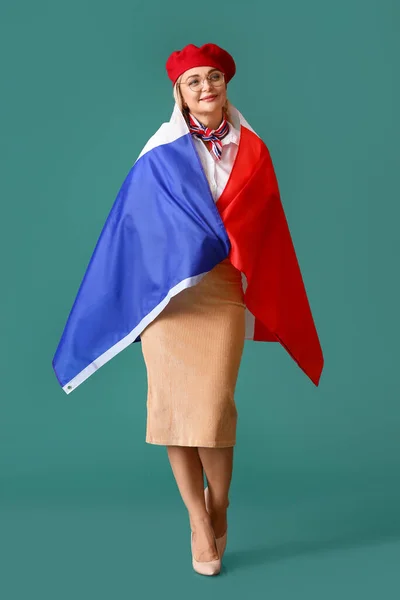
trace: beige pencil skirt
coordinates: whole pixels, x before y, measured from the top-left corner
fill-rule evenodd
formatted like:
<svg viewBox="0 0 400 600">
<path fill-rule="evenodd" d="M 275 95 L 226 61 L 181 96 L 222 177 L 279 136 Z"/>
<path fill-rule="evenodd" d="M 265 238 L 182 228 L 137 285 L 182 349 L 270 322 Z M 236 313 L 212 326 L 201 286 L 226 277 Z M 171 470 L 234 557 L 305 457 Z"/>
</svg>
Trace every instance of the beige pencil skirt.
<svg viewBox="0 0 400 600">
<path fill-rule="evenodd" d="M 146 442 L 154 444 L 205 447 L 225 447 L 234 446 L 236 442 L 237 411 L 234 398 L 234 393 L 244 345 L 245 329 L 245 309 L 241 273 L 230 263 L 229 259 L 225 259 L 203 277 L 199 283 L 174 296 L 164 310 L 141 334 L 141 345 L 146 367 L 148 384 Z"/>
</svg>

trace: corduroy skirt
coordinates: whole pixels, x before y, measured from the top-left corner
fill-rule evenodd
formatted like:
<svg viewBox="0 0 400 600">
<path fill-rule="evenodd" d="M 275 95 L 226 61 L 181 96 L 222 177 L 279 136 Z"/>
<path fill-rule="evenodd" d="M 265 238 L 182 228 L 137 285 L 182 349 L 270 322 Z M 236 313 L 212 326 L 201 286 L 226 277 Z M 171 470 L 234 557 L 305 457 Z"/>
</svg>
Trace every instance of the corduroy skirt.
<svg viewBox="0 0 400 600">
<path fill-rule="evenodd" d="M 241 274 L 226 258 L 209 272 L 194 286 L 184 290 L 173 297 L 160 314 L 141 334 L 141 346 L 146 367 L 148 384 L 146 442 L 154 444 L 205 447 L 224 447 L 235 446 L 236 439 L 237 412 L 234 395 L 244 345 L 245 331 L 245 308 Z"/>
</svg>

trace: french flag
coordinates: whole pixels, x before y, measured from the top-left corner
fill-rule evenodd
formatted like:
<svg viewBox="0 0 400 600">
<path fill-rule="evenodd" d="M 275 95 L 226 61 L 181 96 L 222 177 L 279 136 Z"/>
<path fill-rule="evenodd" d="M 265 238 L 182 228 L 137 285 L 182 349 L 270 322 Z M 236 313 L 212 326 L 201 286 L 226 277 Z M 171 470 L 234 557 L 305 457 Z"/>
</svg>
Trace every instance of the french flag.
<svg viewBox="0 0 400 600">
<path fill-rule="evenodd" d="M 323 367 L 323 356 L 279 194 L 278 186 L 268 149 L 237 109 L 230 105 L 230 114 L 240 132 L 239 149 L 229 180 L 216 204 L 213 199 L 209 185 L 191 135 L 179 108 L 175 105 L 170 121 L 162 125 L 146 144 L 124 181 L 107 218 L 85 273 L 53 359 L 53 367 L 62 389 L 69 394 L 92 374 L 131 343 L 140 341 L 140 334 L 163 310 L 171 298 L 186 288 L 197 284 L 201 278 L 227 257 L 242 273 L 245 293 L 246 315 L 246 339 L 279 342 L 317 386 Z"/>
</svg>

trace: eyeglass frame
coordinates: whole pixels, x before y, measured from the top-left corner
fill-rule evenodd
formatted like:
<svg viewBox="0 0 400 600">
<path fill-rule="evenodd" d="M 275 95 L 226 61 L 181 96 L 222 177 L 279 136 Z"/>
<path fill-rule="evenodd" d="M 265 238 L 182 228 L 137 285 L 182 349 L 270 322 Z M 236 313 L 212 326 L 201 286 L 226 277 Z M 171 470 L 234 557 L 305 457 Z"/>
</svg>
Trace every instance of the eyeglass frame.
<svg viewBox="0 0 400 600">
<path fill-rule="evenodd" d="M 204 83 L 205 80 L 209 80 L 207 81 L 214 87 L 220 87 L 225 81 L 225 73 L 219 69 L 215 69 L 205 77 L 204 78 L 200 78 L 201 82 L 201 87 L 197 90 L 193 90 L 190 88 L 190 84 L 187 83 L 187 79 L 185 82 L 178 82 L 177 85 L 183 85 L 181 84 L 187 85 L 192 92 L 196 93 L 201 90 L 202 90 Z M 222 75 L 222 81 L 220 84 L 216 85 L 209 79 L 216 71 Z M 195 76 L 196 75 L 190 75 L 186 78 L 188 79 Z"/>
</svg>

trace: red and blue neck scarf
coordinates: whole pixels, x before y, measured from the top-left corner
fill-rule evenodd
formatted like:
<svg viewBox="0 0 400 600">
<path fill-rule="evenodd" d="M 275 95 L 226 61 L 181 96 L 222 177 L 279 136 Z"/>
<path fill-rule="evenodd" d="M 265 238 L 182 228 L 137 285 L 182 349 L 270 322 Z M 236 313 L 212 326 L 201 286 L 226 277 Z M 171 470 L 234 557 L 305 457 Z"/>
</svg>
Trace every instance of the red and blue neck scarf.
<svg viewBox="0 0 400 600">
<path fill-rule="evenodd" d="M 314 384 L 318 385 L 324 362 L 322 351 L 280 196 L 273 165 L 268 148 L 235 107 L 229 105 L 234 125 L 241 132 L 237 155 L 225 188 L 215 203 L 189 127 L 177 104 L 170 121 L 162 124 L 146 144 L 124 180 L 101 232 L 71 310 L 53 360 L 53 367 L 62 389 L 68 394 L 130 344 L 140 341 L 141 332 L 159 315 L 175 295 L 196 284 L 219 263 L 227 258 L 242 273 L 246 311 L 246 340 L 279 342 Z M 270 368 L 274 368 L 272 354 L 264 356 Z M 64 253 L 65 265 L 68 261 L 66 248 Z"/>
<path fill-rule="evenodd" d="M 196 117 L 189 113 L 189 127 L 190 133 L 206 142 L 210 142 L 212 155 L 214 156 L 215 160 L 220 160 L 222 153 L 222 144 L 221 140 L 229 133 L 229 124 L 225 117 L 223 118 L 222 122 L 217 129 L 213 130 L 201 124 Z"/>
</svg>

